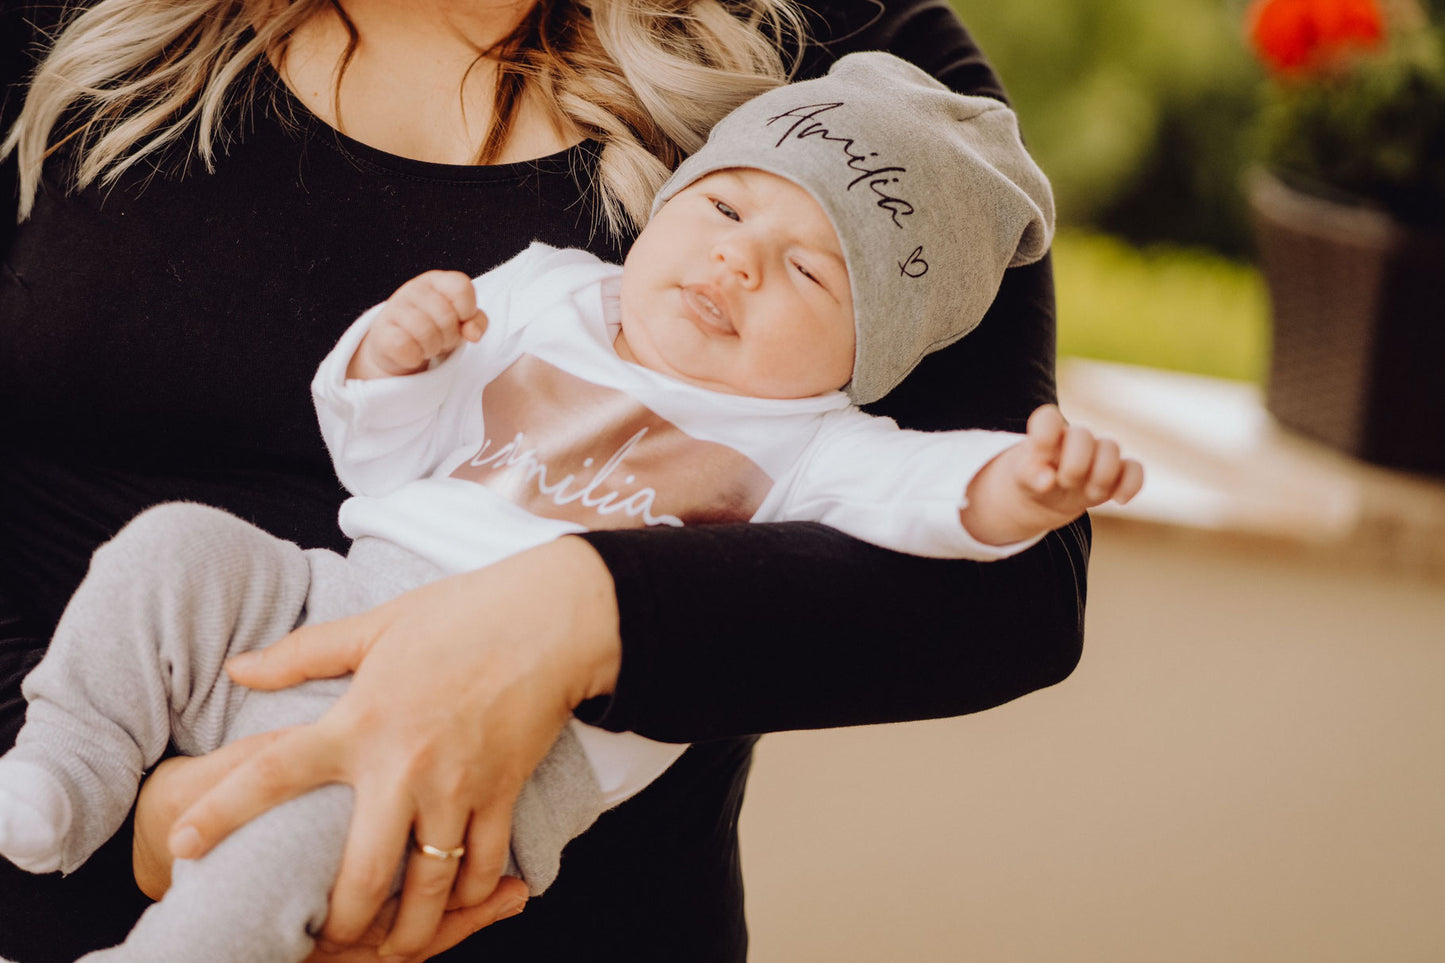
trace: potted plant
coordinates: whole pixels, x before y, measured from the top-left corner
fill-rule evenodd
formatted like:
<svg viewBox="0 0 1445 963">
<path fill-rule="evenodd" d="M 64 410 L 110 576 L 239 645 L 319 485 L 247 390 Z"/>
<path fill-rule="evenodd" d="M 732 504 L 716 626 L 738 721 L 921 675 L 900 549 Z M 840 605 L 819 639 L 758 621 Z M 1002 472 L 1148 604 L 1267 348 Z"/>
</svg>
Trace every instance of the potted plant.
<svg viewBox="0 0 1445 963">
<path fill-rule="evenodd" d="M 1250 174 L 1248 186 L 1260 257 L 1273 304 L 1274 338 L 1266 405 L 1280 422 L 1362 458 L 1403 468 L 1445 473 L 1445 394 L 1437 383 L 1445 369 L 1445 34 L 1440 13 L 1411 0 L 1254 0 L 1247 15 L 1247 35 L 1267 74 L 1257 139 L 1261 165 Z"/>
</svg>

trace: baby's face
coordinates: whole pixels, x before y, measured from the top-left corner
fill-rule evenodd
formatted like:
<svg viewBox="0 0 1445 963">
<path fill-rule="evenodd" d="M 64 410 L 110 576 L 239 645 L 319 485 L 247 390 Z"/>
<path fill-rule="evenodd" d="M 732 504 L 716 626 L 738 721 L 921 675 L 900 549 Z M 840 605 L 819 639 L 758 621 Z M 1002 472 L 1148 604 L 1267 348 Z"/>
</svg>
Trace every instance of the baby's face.
<svg viewBox="0 0 1445 963">
<path fill-rule="evenodd" d="M 842 387 L 851 377 L 855 343 L 852 297 L 843 253 L 828 216 L 805 190 L 784 178 L 753 169 L 715 171 L 674 195 L 656 214 L 634 244 L 626 260 L 621 289 L 622 332 L 615 345 L 624 359 L 693 384 L 727 393 L 774 398 L 806 397 Z"/>
</svg>

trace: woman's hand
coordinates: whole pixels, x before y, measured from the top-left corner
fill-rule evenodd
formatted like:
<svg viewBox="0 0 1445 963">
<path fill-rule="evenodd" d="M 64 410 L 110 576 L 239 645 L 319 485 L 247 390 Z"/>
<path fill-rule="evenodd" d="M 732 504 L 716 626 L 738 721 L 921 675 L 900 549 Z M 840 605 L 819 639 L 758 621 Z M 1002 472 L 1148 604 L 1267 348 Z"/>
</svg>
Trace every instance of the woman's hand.
<svg viewBox="0 0 1445 963">
<path fill-rule="evenodd" d="M 469 936 L 491 924 L 521 913 L 527 900 L 527 888 L 524 882 L 514 877 L 503 877 L 493 894 L 477 906 L 447 909 L 433 938 L 420 952 L 403 958 L 408 963 L 420 963 L 453 947 Z M 305 963 L 379 963 L 384 959 L 390 962 L 394 957 L 383 957 L 379 950 L 395 918 L 398 900 L 390 898 L 357 944 L 349 947 L 324 948 L 318 944 Z"/>
<path fill-rule="evenodd" d="M 176 757 L 163 761 L 143 784 L 137 803 L 133 849 L 133 867 L 138 886 L 149 898 L 159 900 L 170 886 L 172 858 L 165 841 L 177 816 L 240 764 L 271 744 L 282 733 L 278 730 L 235 742 L 202 757 Z M 503 877 L 495 891 L 477 906 L 448 908 L 431 942 L 409 960 L 421 961 L 445 951 L 491 923 L 521 913 L 527 898 L 526 884 L 517 878 Z M 387 900 L 357 946 L 330 951 L 317 947 L 307 963 L 378 963 L 382 958 L 378 951 L 396 915 L 397 899 Z"/>
<path fill-rule="evenodd" d="M 240 764 L 271 744 L 283 731 L 279 730 L 239 740 L 201 757 L 174 757 L 161 762 L 142 785 L 137 799 L 133 841 L 133 872 L 138 886 L 144 894 L 153 900 L 159 900 L 170 887 L 173 858 L 167 840 L 178 817 Z"/>
<path fill-rule="evenodd" d="M 549 749 L 577 704 L 614 687 L 622 655 L 611 574 L 584 540 L 564 537 L 471 573 L 436 581 L 353 618 L 302 628 L 266 650 L 235 660 L 229 668 L 235 681 L 254 688 L 280 689 L 307 679 L 356 672 L 347 693 L 316 723 L 283 732 L 269 746 L 243 762 L 181 816 L 169 838 L 176 856 L 197 857 L 258 813 L 322 784 L 345 781 L 357 792 L 352 824 L 323 937 L 334 944 L 351 945 L 361 938 L 387 896 L 391 880 L 412 839 L 443 850 L 465 845 L 464 860 L 411 855 L 394 926 L 379 951 L 383 956 L 415 954 L 430 945 L 446 905 L 479 907 L 496 888 L 508 853 L 511 810 L 522 785 Z"/>
</svg>

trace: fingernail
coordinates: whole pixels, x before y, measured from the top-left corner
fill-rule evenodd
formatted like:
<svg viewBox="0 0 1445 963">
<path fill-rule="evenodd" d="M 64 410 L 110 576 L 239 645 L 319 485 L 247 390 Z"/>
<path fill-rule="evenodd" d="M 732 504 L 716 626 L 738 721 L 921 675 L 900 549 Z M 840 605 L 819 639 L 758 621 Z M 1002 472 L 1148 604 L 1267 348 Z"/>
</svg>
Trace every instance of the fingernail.
<svg viewBox="0 0 1445 963">
<path fill-rule="evenodd" d="M 199 832 L 192 826 L 186 825 L 175 829 L 170 838 L 170 851 L 176 858 L 192 858 L 199 854 L 201 845 L 201 838 Z"/>
<path fill-rule="evenodd" d="M 527 905 L 527 899 L 521 899 L 514 904 L 511 908 L 501 914 L 497 919 L 504 919 L 520 915 Z"/>
</svg>

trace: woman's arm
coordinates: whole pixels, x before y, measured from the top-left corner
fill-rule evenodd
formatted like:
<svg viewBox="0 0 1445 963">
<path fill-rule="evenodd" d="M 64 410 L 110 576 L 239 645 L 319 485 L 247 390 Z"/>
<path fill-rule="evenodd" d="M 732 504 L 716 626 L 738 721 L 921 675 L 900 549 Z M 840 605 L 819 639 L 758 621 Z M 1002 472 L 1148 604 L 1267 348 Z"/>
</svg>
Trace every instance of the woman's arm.
<svg viewBox="0 0 1445 963">
<path fill-rule="evenodd" d="M 672 741 L 695 741 L 739 734 L 957 715 L 994 706 L 1065 678 L 1080 658 L 1090 528 L 1084 517 L 1016 557 L 990 563 L 926 560 L 880 550 L 818 525 L 790 524 L 582 534 L 605 561 L 616 585 L 623 651 L 617 690 L 578 713 L 589 722 Z M 901 386 L 870 409 L 918 429 L 978 427 L 1021 431 L 1034 408 L 1054 401 L 1054 303 L 1051 263 L 1048 259 L 1007 272 L 997 300 L 979 328 L 946 350 L 929 357 Z M 888 49 L 929 69 L 957 90 L 1003 96 L 999 80 L 943 0 L 878 4 L 863 0 L 821 0 L 815 26 L 837 37 L 807 59 L 806 73 L 823 71 L 834 58 L 855 49 Z"/>
</svg>

